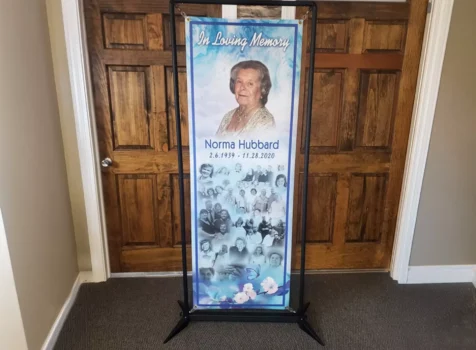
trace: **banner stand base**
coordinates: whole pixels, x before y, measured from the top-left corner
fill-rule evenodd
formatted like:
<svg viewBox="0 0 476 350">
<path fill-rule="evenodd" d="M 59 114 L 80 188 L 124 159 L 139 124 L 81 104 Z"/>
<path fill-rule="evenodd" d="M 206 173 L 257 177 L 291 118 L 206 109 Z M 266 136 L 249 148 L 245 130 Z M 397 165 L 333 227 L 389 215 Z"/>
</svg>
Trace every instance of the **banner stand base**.
<svg viewBox="0 0 476 350">
<path fill-rule="evenodd" d="M 179 333 L 189 325 L 190 319 L 189 311 L 185 306 L 183 302 L 179 300 L 178 303 L 180 307 L 183 310 L 180 313 L 181 318 L 177 324 L 172 330 L 164 341 L 164 345 L 166 343 L 176 335 Z"/>
<path fill-rule="evenodd" d="M 228 322 L 263 322 L 286 323 L 297 323 L 300 329 L 305 332 L 324 347 L 325 344 L 307 320 L 307 310 L 310 304 L 309 302 L 304 305 L 303 309 L 295 312 L 289 311 L 277 311 L 269 310 L 265 311 L 257 310 L 242 311 L 232 310 L 188 310 L 183 302 L 179 300 L 178 303 L 182 310 L 180 314 L 181 318 L 164 341 L 164 345 L 188 326 L 191 321 Z"/>
</svg>

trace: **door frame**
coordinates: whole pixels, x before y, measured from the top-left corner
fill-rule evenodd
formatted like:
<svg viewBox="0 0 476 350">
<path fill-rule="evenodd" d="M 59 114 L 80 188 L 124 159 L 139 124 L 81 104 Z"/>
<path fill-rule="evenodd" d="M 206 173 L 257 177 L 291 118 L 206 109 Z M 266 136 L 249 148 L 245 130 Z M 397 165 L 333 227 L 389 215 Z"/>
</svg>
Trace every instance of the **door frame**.
<svg viewBox="0 0 476 350">
<path fill-rule="evenodd" d="M 395 235 L 390 272 L 391 277 L 401 283 L 407 283 L 409 263 L 425 167 L 436 105 L 451 16 L 454 0 L 430 0 L 431 11 L 427 18 L 411 127 Z M 100 175 L 99 157 L 90 71 L 86 42 L 83 11 L 83 1 L 61 0 L 63 22 L 70 81 L 82 182 L 84 191 L 84 199 L 91 258 L 93 281 L 98 282 L 107 280 L 111 275 L 109 265 L 105 219 L 105 214 Z M 236 6 L 224 6 L 223 13 L 225 17 L 236 17 Z M 289 8 L 282 16 L 287 18 L 294 17 L 294 8 Z M 402 2 L 402 0 L 372 0 L 376 2 Z M 68 157 L 68 150 L 64 155 Z"/>
<path fill-rule="evenodd" d="M 454 0 L 430 0 L 429 5 L 430 12 L 427 17 L 422 50 L 411 126 L 399 207 L 396 226 L 390 273 L 391 277 L 399 283 L 404 285 L 408 280 L 408 272 L 422 186 L 430 141 L 431 133 L 438 96 L 440 82 Z"/>
</svg>

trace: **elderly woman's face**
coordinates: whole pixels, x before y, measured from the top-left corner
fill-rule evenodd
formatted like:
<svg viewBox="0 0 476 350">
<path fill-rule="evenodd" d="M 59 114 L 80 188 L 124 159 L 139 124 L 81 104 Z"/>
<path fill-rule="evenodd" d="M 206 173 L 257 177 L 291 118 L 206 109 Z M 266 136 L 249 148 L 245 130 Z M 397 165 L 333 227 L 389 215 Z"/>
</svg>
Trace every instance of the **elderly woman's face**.
<svg viewBox="0 0 476 350">
<path fill-rule="evenodd" d="M 260 75 L 258 71 L 254 69 L 242 69 L 237 73 L 237 77 L 235 83 L 235 97 L 237 101 L 240 106 L 251 107 L 255 106 L 260 105 L 261 93 L 261 88 Z"/>
</svg>

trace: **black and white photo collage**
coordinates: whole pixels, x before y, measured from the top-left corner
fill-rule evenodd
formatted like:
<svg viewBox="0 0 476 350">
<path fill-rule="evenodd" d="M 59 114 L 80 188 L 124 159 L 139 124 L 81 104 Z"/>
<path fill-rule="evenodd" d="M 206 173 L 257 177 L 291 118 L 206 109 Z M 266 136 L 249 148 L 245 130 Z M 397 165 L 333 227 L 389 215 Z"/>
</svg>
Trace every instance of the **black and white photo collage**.
<svg viewBox="0 0 476 350">
<path fill-rule="evenodd" d="M 207 284 L 218 282 L 246 280 L 253 279 L 249 271 L 258 276 L 263 273 L 280 276 L 284 271 L 284 265 L 286 222 L 287 178 L 284 166 L 260 166 L 246 167 L 241 163 L 237 162 L 228 167 L 205 163 L 199 165 L 197 178 L 198 266 L 202 283 Z"/>
</svg>

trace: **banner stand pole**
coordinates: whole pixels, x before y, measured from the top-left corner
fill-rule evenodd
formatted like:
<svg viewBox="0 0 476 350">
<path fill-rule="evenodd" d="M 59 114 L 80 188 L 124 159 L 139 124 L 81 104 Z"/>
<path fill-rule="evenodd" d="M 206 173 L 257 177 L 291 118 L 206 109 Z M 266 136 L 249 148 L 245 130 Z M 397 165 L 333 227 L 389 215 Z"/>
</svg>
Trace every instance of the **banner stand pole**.
<svg viewBox="0 0 476 350">
<path fill-rule="evenodd" d="M 305 138 L 304 173 L 301 219 L 301 256 L 300 273 L 299 302 L 297 311 L 289 310 L 284 311 L 276 310 L 269 310 L 263 311 L 254 309 L 246 310 L 190 310 L 187 269 L 187 257 L 185 219 L 184 182 L 181 125 L 178 80 L 177 49 L 175 19 L 175 4 L 254 5 L 275 6 L 277 1 L 266 0 L 170 0 L 169 4 L 170 24 L 172 51 L 176 128 L 178 161 L 179 183 L 182 262 L 183 301 L 179 300 L 178 303 L 181 309 L 180 319 L 164 341 L 166 343 L 188 326 L 191 321 L 206 321 L 263 322 L 297 323 L 301 329 L 323 346 L 325 344 L 307 320 L 307 310 L 310 303 L 304 303 L 306 238 L 307 196 L 310 138 L 314 72 L 316 26 L 317 22 L 317 4 L 312 1 L 280 1 L 279 6 L 309 7 L 312 14 L 311 43 L 305 122 L 306 127 Z"/>
</svg>

